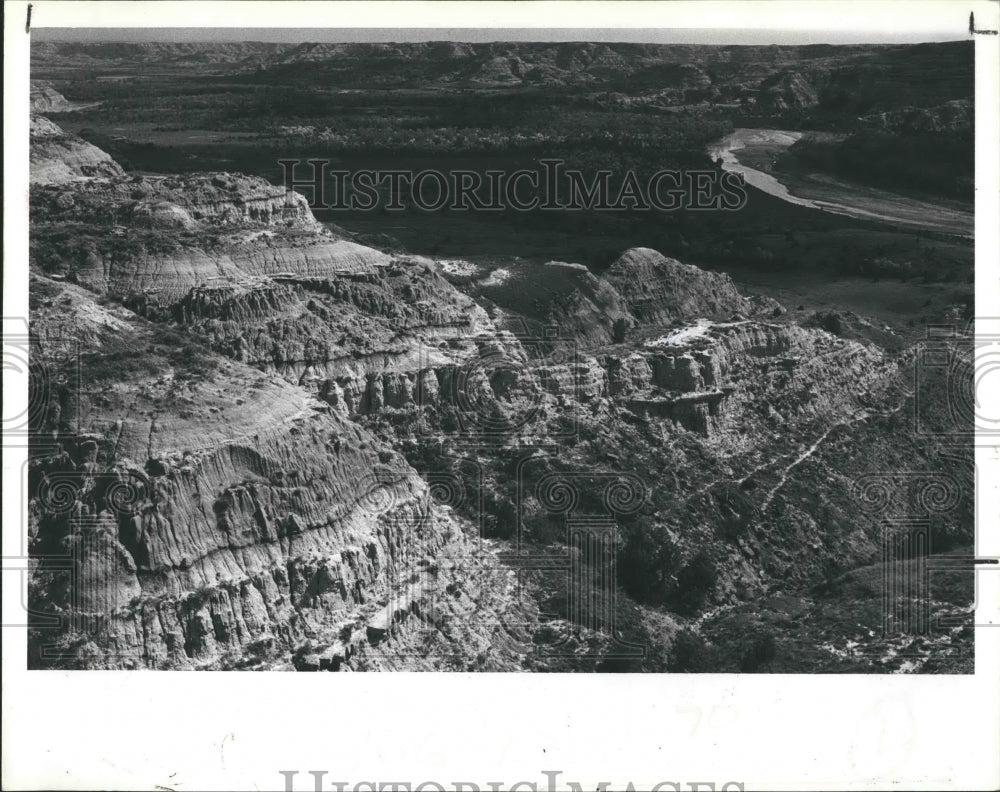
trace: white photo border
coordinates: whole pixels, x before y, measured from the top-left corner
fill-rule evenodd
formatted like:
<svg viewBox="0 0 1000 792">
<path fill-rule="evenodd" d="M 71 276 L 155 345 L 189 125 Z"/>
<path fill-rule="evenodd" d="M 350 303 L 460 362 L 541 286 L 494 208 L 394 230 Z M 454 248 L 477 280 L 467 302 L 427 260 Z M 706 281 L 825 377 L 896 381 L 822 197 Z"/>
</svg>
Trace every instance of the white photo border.
<svg viewBox="0 0 1000 792">
<path fill-rule="evenodd" d="M 742 783 L 744 789 L 991 789 L 1000 785 L 999 629 L 976 629 L 976 674 L 967 676 L 775 675 L 291 674 L 25 671 L 26 630 L 3 629 L 3 789 L 282 790 L 281 770 L 299 770 L 296 789 L 313 789 L 309 770 L 327 770 L 327 789 L 334 783 L 435 782 L 442 785 L 532 782 L 547 790 L 551 771 L 562 771 L 554 788 L 573 780 L 587 790 L 606 780 L 612 788 L 651 789 L 655 784 Z M 996 2 L 539 2 L 535 3 L 313 2 L 38 2 L 31 4 L 31 27 L 398 28 L 698 28 L 827 31 L 833 36 L 917 37 L 955 30 L 955 39 L 965 35 L 970 10 L 982 28 L 998 29 Z M 28 70 L 27 2 L 6 2 L 4 38 L 4 317 L 27 316 Z M 999 159 L 1000 36 L 976 36 L 976 315 L 1000 317 Z M 25 552 L 19 449 L 3 449 L 4 611 L 19 607 L 27 577 L 15 565 Z M 976 444 L 979 473 L 977 550 L 983 555 L 999 557 L 1000 457 L 995 447 Z M 978 624 L 997 626 L 1000 574 L 980 574 Z M 5 385 L 25 389 L 4 371 Z M 985 397 L 1000 400 L 995 381 Z M 18 396 L 5 386 L 4 402 Z"/>
</svg>

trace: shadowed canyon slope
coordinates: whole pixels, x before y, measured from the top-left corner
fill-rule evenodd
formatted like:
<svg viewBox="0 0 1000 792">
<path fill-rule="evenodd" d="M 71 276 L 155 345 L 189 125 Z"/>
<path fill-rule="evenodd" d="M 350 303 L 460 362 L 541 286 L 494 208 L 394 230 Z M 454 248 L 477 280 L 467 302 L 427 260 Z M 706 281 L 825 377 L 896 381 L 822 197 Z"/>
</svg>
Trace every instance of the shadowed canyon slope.
<svg viewBox="0 0 1000 792">
<path fill-rule="evenodd" d="M 972 542 L 971 456 L 913 436 L 913 352 L 877 343 L 878 329 L 858 315 L 797 321 L 773 298 L 742 294 L 732 279 L 640 247 L 625 250 L 598 273 L 571 262 L 505 266 L 483 273 L 467 262 L 378 250 L 338 235 L 316 220 L 304 198 L 257 177 L 224 172 L 153 175 L 127 173 L 102 150 L 37 115 L 32 121 L 31 334 L 47 389 L 29 469 L 29 527 L 33 553 L 31 663 L 37 667 L 174 668 L 664 670 L 678 629 L 711 629 L 711 615 L 785 595 L 816 613 L 844 606 L 819 588 L 881 559 L 881 519 L 921 504 L 922 484 L 896 491 L 874 515 L 863 478 L 901 467 L 935 477 L 945 453 L 957 454 L 946 482 L 953 503 L 938 532 L 943 550 Z M 605 62 L 619 69 L 623 54 L 612 47 L 550 48 L 527 64 L 480 45 L 447 58 L 475 61 L 461 79 L 500 82 L 563 74 L 599 82 Z M 567 599 L 566 578 L 601 564 L 573 534 L 587 520 L 613 525 L 617 580 L 601 581 L 608 603 Z M 250 45 L 217 49 L 222 65 L 308 68 L 323 52 Z M 880 670 L 879 653 L 847 658 L 831 651 L 823 662 L 832 670 Z M 762 90 L 812 102 L 805 78 L 794 74 Z M 784 625 L 779 641 L 791 657 L 820 640 Z M 164 46 L 154 57 L 196 59 L 200 50 Z M 826 638 L 838 647 L 852 638 L 840 625 Z"/>
</svg>

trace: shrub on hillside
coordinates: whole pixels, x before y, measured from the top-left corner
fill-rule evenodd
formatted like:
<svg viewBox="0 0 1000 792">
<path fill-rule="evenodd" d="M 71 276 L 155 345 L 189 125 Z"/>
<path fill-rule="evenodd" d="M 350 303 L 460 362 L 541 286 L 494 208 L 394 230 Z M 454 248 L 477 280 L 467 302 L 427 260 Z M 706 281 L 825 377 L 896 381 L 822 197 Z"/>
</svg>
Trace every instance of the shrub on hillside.
<svg viewBox="0 0 1000 792">
<path fill-rule="evenodd" d="M 618 576 L 622 586 L 629 595 L 638 601 L 655 605 L 667 602 L 671 591 L 670 577 L 676 566 L 676 551 L 663 526 L 648 522 L 636 521 L 627 534 L 618 555 Z"/>
<path fill-rule="evenodd" d="M 699 673 L 711 672 L 714 668 L 714 661 L 713 652 L 703 637 L 690 630 L 684 629 L 677 633 L 671 646 L 667 661 L 667 671 L 675 673 Z"/>
<path fill-rule="evenodd" d="M 776 642 L 773 634 L 769 629 L 761 628 L 753 633 L 742 653 L 739 664 L 741 672 L 752 673 L 768 670 L 776 655 Z"/>
<path fill-rule="evenodd" d="M 715 588 L 718 575 L 716 564 L 705 551 L 700 551 L 682 568 L 677 577 L 677 583 L 670 604 L 675 611 L 688 615 L 696 614 L 703 609 L 708 598 Z"/>
</svg>

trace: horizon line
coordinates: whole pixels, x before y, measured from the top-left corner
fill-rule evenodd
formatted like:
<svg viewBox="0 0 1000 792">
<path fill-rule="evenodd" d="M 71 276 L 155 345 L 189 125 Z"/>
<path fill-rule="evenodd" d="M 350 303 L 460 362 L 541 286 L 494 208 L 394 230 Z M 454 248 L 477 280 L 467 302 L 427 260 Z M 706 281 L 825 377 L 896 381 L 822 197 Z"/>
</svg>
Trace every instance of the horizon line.
<svg viewBox="0 0 1000 792">
<path fill-rule="evenodd" d="M 131 44 L 175 43 L 182 44 L 387 44 L 440 43 L 484 44 L 517 43 L 529 44 L 580 43 L 722 46 L 830 46 L 950 43 L 973 40 L 966 30 L 908 31 L 897 32 L 806 30 L 767 30 L 728 28 L 568 28 L 564 29 L 504 28 L 194 28 L 76 28 L 49 27 L 32 29 L 32 43 Z"/>
</svg>

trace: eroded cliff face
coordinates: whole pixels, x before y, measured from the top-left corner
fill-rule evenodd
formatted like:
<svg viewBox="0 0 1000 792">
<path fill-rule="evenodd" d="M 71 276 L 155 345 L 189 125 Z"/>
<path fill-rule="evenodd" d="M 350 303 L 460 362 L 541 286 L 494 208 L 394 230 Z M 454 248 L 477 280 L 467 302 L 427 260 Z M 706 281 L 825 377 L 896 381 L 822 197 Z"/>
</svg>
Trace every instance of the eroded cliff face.
<svg viewBox="0 0 1000 792">
<path fill-rule="evenodd" d="M 62 94 L 55 90 L 51 84 L 45 81 L 30 81 L 30 113 L 37 113 L 58 112 L 69 109 L 71 105 Z"/>
<path fill-rule="evenodd" d="M 94 178 L 120 178 L 125 174 L 118 164 L 106 153 L 76 136 L 64 133 L 58 126 L 42 116 L 31 116 L 30 177 L 31 184 L 63 184 Z"/>
<path fill-rule="evenodd" d="M 686 265 L 646 248 L 637 248 L 625 252 L 605 273 L 605 278 L 616 290 L 637 321 L 649 325 L 661 325 L 678 318 L 688 319 L 750 311 L 750 302 L 738 292 L 729 276 L 719 273 L 709 273 L 691 265 Z"/>
<path fill-rule="evenodd" d="M 400 596 L 408 603 L 401 611 L 428 630 L 461 604 L 453 597 L 422 612 L 421 605 L 487 562 L 474 548 L 475 532 L 435 501 L 429 487 L 398 453 L 300 387 L 283 379 L 202 351 L 195 336 L 172 336 L 123 308 L 100 305 L 82 288 L 38 278 L 33 283 L 32 331 L 43 362 L 58 354 L 62 376 L 73 365 L 84 380 L 75 388 L 71 376 L 50 392 L 49 408 L 41 417 L 30 473 L 32 504 L 30 531 L 39 563 L 31 594 L 40 607 L 69 621 L 66 631 L 37 631 L 33 660 L 39 664 L 97 667 L 223 667 L 278 663 L 311 641 L 320 653 L 340 640 L 358 660 L 392 632 Z M 467 651 L 449 646 L 448 652 L 427 660 L 464 667 Z M 502 667 L 520 659 L 496 652 L 487 667 Z M 499 604 L 509 580 L 496 571 Z M 49 562 L 65 557 L 70 566 Z"/>
<path fill-rule="evenodd" d="M 608 370 L 611 393 L 623 399 L 637 412 L 667 417 L 730 447 L 748 430 L 747 417 L 763 414 L 785 420 L 823 419 L 860 410 L 866 400 L 880 400 L 895 368 L 881 350 L 797 326 L 745 320 L 722 322 L 703 321 L 645 341 L 638 349 L 607 354 L 603 359 Z"/>
<path fill-rule="evenodd" d="M 31 330 L 41 370 L 60 378 L 38 423 L 30 474 L 32 543 L 39 561 L 32 587 L 33 602 L 63 623 L 59 629 L 34 631 L 31 662 L 40 666 L 133 667 L 300 667 L 354 665 L 382 666 L 377 646 L 402 631 L 439 648 L 425 653 L 425 667 L 466 667 L 484 648 L 472 640 L 477 625 L 448 626 L 469 604 L 468 590 L 484 590 L 481 604 L 497 624 L 511 601 L 509 576 L 481 552 L 476 531 L 436 501 L 429 486 L 399 453 L 301 386 L 273 373 L 284 361 L 334 365 L 337 353 L 350 354 L 365 332 L 347 317 L 331 322 L 340 303 L 412 324 L 482 320 L 482 311 L 456 294 L 447 318 L 422 303 L 419 278 L 409 306 L 365 285 L 388 256 L 324 234 L 299 196 L 289 196 L 258 180 L 219 174 L 180 179 L 142 180 L 86 175 L 66 184 L 54 170 L 42 170 L 38 177 L 59 187 L 38 187 L 31 198 L 37 258 L 33 259 Z M 71 243 L 51 245 L 41 228 L 79 228 L 92 247 L 80 262 Z M 517 667 L 522 657 L 496 648 L 479 667 Z M 128 243 L 148 230 L 150 244 L 138 256 Z M 265 323 L 256 336 L 242 333 L 253 323 Z M 473 588 L 462 582 L 473 573 L 480 580 Z M 196 239 L 224 249 L 194 247 Z M 299 324 L 296 310 L 315 318 Z"/>
<path fill-rule="evenodd" d="M 59 128 L 40 119 L 32 150 L 54 164 L 37 169 L 32 190 L 32 335 L 42 360 L 73 375 L 52 380 L 38 423 L 29 481 L 33 603 L 62 627 L 35 626 L 31 661 L 38 666 L 350 669 L 383 668 L 593 668 L 621 635 L 610 615 L 565 600 L 566 579 L 602 562 L 575 533 L 581 524 L 611 526 L 604 553 L 621 561 L 612 612 L 653 647 L 672 622 L 663 612 L 730 604 L 876 560 L 879 528 L 851 492 L 856 476 L 900 458 L 912 469 L 933 469 L 932 449 L 917 445 L 906 430 L 908 358 L 790 321 L 777 302 L 741 295 L 731 280 L 640 248 L 627 251 L 600 276 L 561 261 L 536 270 L 559 284 L 539 316 L 523 317 L 499 295 L 483 301 L 478 285 L 452 277 L 447 261 L 387 254 L 335 236 L 315 221 L 303 199 L 254 178 L 224 173 L 162 178 L 126 177 L 104 153 L 89 154 L 98 170 L 58 159 Z M 717 577 L 693 600 L 687 589 L 701 557 L 709 558 Z M 957 542 L 970 537 L 964 500 L 944 532 Z M 534 289 L 529 270 L 512 290 Z"/>
</svg>

